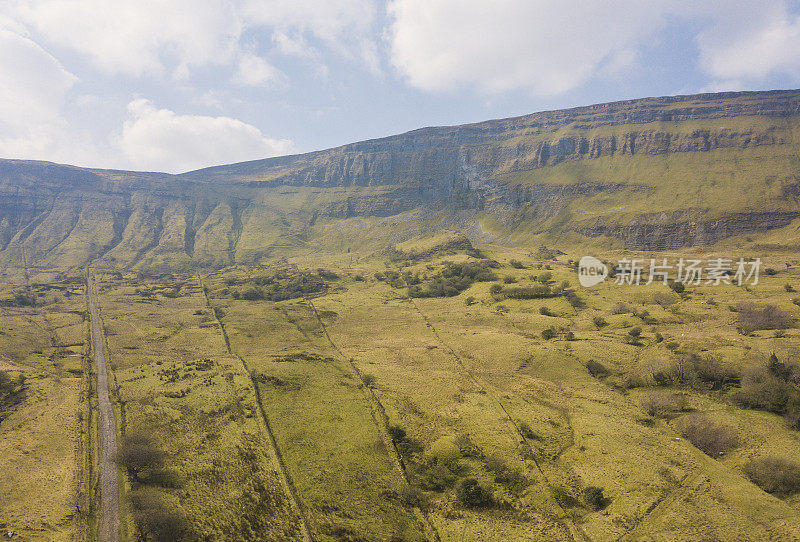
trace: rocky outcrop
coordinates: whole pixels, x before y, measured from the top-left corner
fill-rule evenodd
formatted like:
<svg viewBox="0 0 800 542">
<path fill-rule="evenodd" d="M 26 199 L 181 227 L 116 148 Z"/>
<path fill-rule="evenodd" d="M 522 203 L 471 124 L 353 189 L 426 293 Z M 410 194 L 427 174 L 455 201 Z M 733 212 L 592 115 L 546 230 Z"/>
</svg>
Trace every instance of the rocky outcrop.
<svg viewBox="0 0 800 542">
<path fill-rule="evenodd" d="M 179 175 L 87 169 L 40 162 L 0 160 L 0 269 L 26 262 L 47 267 L 78 266 L 97 259 L 114 266 L 168 269 L 258 261 L 310 245 L 320 222 L 334 223 L 361 217 L 385 218 L 388 225 L 403 212 L 409 220 L 426 222 L 415 228 L 381 233 L 384 242 L 444 227 L 474 232 L 477 238 L 488 234 L 475 221 L 480 212 L 492 216 L 508 235 L 521 226 L 568 229 L 590 237 L 603 235 L 619 238 L 630 248 L 657 250 L 712 244 L 729 236 L 781 227 L 800 216 L 800 181 L 796 169 L 771 172 L 772 158 L 800 155 L 800 142 L 793 137 L 800 120 L 800 90 L 649 98 L 549 112 L 454 127 L 426 128 L 396 136 L 351 144 L 324 151 L 216 167 Z M 717 149 L 736 162 L 758 153 L 746 173 L 731 171 L 728 178 L 716 175 L 710 184 L 730 182 L 732 187 L 749 184 L 765 195 L 756 208 L 737 206 L 696 195 L 690 204 L 673 204 L 659 192 L 658 169 L 642 169 L 643 158 L 670 155 L 674 164 L 691 155 L 695 182 L 712 173 Z M 650 202 L 648 213 L 581 212 L 574 203 L 628 200 Z M 630 158 L 634 174 L 624 181 L 591 166 L 611 157 L 619 164 Z M 568 167 L 545 182 L 532 182 L 540 172 L 561 164 L 589 173 L 570 179 Z"/>
</svg>

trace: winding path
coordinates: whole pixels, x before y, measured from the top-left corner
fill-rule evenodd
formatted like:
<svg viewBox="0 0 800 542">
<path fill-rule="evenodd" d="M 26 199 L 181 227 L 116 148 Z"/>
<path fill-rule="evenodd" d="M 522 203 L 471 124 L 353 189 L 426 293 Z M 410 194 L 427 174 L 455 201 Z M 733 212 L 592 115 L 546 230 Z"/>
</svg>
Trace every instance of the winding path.
<svg viewBox="0 0 800 542">
<path fill-rule="evenodd" d="M 100 321 L 94 299 L 94 287 L 92 283 L 91 276 L 87 273 L 87 291 L 91 321 L 92 336 L 94 356 L 97 370 L 97 390 L 100 448 L 100 510 L 98 526 L 98 540 L 102 542 L 117 542 L 119 538 L 119 479 L 115 456 L 117 447 L 116 440 L 116 423 L 114 410 L 109 397 L 108 376 L 104 352 L 103 338 Z"/>
</svg>

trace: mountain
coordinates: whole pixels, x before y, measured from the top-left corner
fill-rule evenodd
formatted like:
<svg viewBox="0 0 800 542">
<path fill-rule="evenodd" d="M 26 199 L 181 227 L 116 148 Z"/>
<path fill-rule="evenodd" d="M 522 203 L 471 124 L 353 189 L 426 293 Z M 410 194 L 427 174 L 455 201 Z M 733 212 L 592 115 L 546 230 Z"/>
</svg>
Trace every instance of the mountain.
<svg viewBox="0 0 800 542">
<path fill-rule="evenodd" d="M 475 239 L 510 243 L 537 240 L 608 243 L 633 249 L 658 250 L 715 243 L 734 236 L 760 235 L 770 230 L 787 233 L 771 237 L 788 246 L 797 241 L 790 226 L 800 213 L 800 90 L 706 94 L 629 100 L 450 127 L 425 128 L 396 136 L 350 144 L 323 151 L 207 168 L 178 175 L 91 169 L 35 161 L 0 160 L 0 267 L 7 272 L 26 266 L 53 268 L 79 267 L 93 261 L 124 268 L 163 270 L 257 262 L 307 251 L 379 251 L 411 238 L 456 229 Z"/>
</svg>

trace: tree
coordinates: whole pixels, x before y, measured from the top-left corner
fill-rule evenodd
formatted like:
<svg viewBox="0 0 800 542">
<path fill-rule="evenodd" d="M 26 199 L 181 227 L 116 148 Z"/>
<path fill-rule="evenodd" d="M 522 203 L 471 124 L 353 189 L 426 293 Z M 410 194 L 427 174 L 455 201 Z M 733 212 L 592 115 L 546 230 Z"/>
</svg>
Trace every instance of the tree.
<svg viewBox="0 0 800 542">
<path fill-rule="evenodd" d="M 490 503 L 492 498 L 490 491 L 480 485 L 476 479 L 472 478 L 466 478 L 459 483 L 456 489 L 456 495 L 458 499 L 462 504 L 473 507 L 477 507 L 484 506 Z"/>
<path fill-rule="evenodd" d="M 133 513 L 140 540 L 153 540 L 157 542 L 171 542 L 186 539 L 189 532 L 189 522 L 183 511 L 176 506 L 168 502 L 160 492 L 151 488 L 146 488 L 134 491 L 130 495 L 130 500 L 134 513 Z"/>
<path fill-rule="evenodd" d="M 149 436 L 141 434 L 132 434 L 125 436 L 117 454 L 117 462 L 120 467 L 124 468 L 132 479 L 137 482 L 141 482 L 141 477 L 144 472 L 152 472 L 160 469 L 164 466 L 165 460 L 165 453 L 159 449 L 153 440 Z"/>
</svg>

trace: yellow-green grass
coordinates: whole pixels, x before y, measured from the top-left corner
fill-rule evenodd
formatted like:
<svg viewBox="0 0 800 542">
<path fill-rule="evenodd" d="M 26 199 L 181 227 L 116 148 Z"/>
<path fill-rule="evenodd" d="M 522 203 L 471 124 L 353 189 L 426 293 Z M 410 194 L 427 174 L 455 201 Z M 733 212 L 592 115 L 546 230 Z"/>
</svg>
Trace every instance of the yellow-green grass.
<svg viewBox="0 0 800 542">
<path fill-rule="evenodd" d="M 328 342 L 312 308 L 306 304 L 215 300 L 213 306 L 221 308 L 233 351 L 244 359 L 257 381 L 263 406 L 275 434 L 278 445 L 309 517 L 309 522 L 315 537 L 321 540 L 335 540 L 341 536 L 364 537 L 371 540 L 389 540 L 392 536 L 410 540 L 423 540 L 423 528 L 412 509 L 401 504 L 396 497 L 405 485 L 381 437 L 380 420 L 373 412 L 362 383 L 349 365 Z M 285 361 L 283 356 L 310 354 L 312 359 Z"/>
<path fill-rule="evenodd" d="M 222 336 L 208 308 L 196 277 L 185 277 L 176 297 L 166 297 L 156 292 L 153 298 L 143 297 L 134 291 L 173 292 L 177 283 L 168 281 L 138 281 L 130 275 L 119 281 L 107 275 L 101 285 L 99 299 L 118 396 L 124 413 L 122 434 L 145 433 L 151 435 L 168 455 L 167 467 L 178 473 L 183 482 L 181 488 L 162 490 L 186 512 L 198 536 L 214 539 L 229 537 L 237 539 L 300 539 L 298 521 L 281 487 L 268 441 L 257 420 L 255 396 L 248 377 L 237 359 L 227 353 Z"/>
<path fill-rule="evenodd" d="M 85 339 L 80 290 L 63 283 L 55 286 L 73 294 L 69 297 L 46 295 L 40 297 L 40 306 L 33 308 L 0 307 L 0 370 L 6 371 L 13 379 L 22 374 L 27 381 L 24 401 L 10 411 L 0 425 L 0 512 L 0 529 L 27 540 L 69 540 L 82 539 L 86 531 L 85 521 L 89 512 L 84 474 L 85 452 L 87 444 L 84 367 Z M 3 297 L 13 291 L 7 284 L 0 293 Z"/>
</svg>

